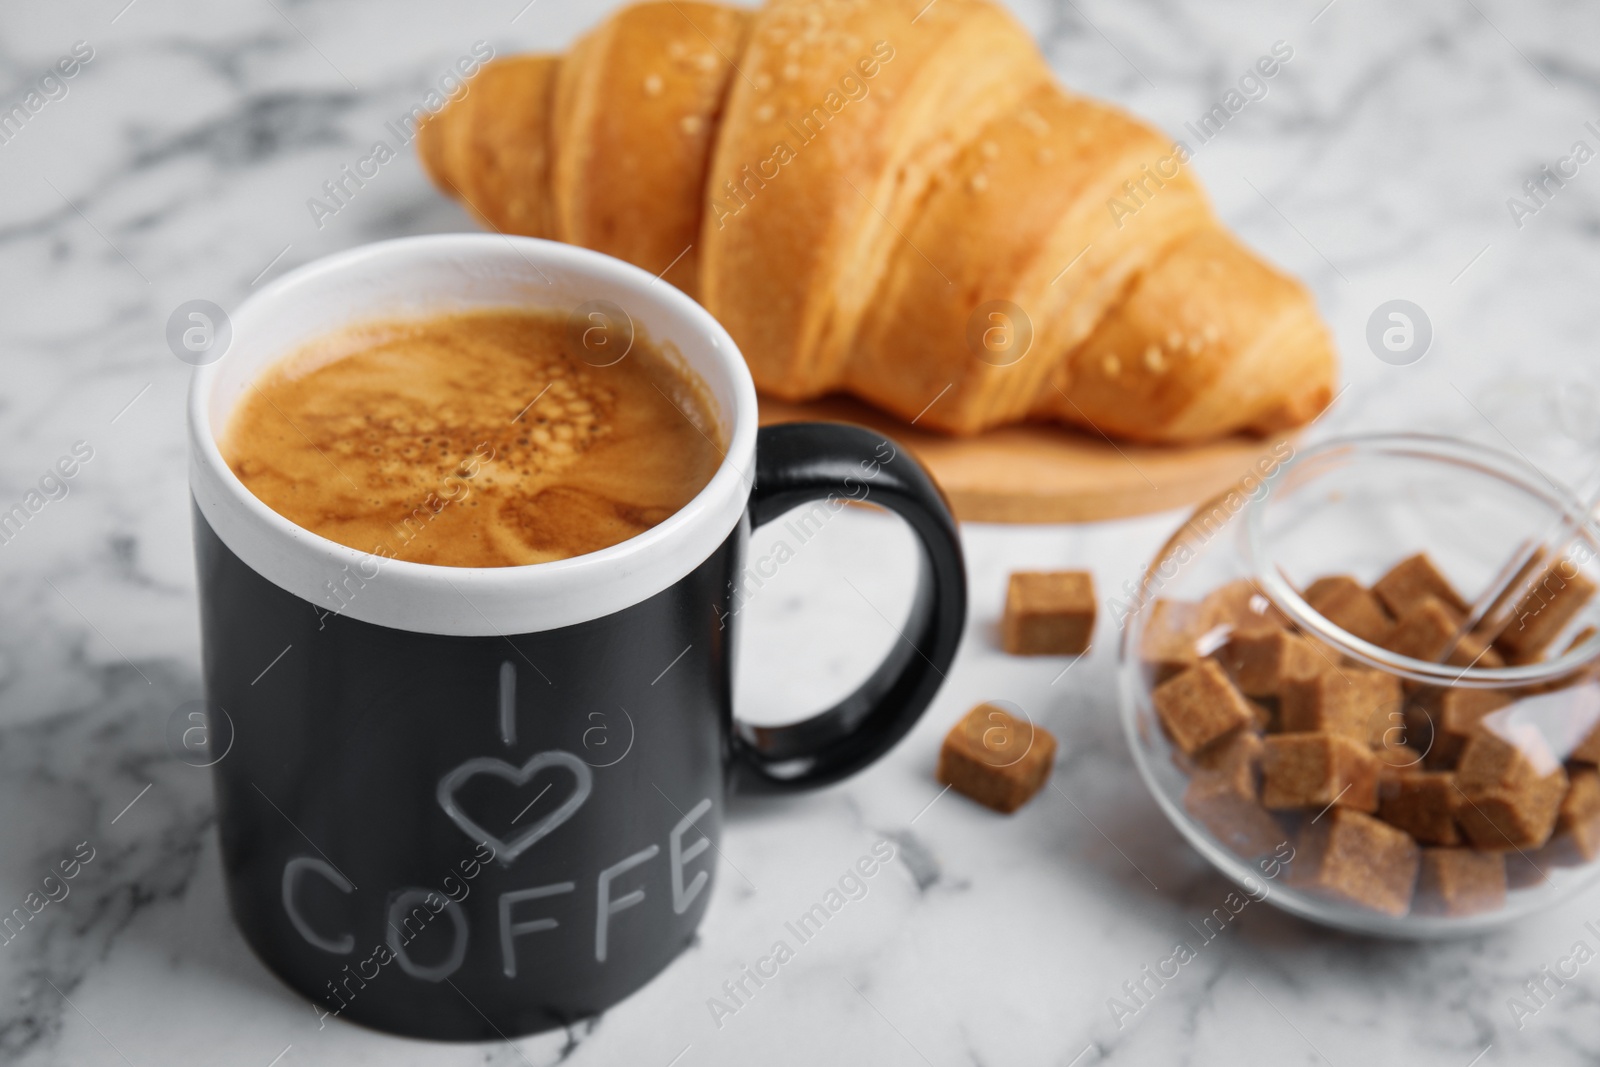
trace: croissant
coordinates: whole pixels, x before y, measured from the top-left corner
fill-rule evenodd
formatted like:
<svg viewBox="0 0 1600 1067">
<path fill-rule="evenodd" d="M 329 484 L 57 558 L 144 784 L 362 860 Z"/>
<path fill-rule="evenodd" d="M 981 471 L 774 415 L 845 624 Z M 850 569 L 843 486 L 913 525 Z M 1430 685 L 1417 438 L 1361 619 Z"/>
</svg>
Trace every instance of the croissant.
<svg viewBox="0 0 1600 1067">
<path fill-rule="evenodd" d="M 1133 441 L 1190 443 L 1241 431 L 1268 433 L 1303 424 L 1329 404 L 1338 370 L 1330 339 L 1306 288 L 1255 257 L 1221 228 L 1188 168 L 1189 151 L 1118 109 L 1062 90 L 1025 29 L 991 0 L 768 0 L 754 11 L 689 0 L 665 0 L 622 8 L 561 56 L 523 55 L 492 62 L 418 133 L 419 154 L 433 181 L 494 229 L 590 246 L 659 274 L 706 305 L 741 346 L 759 390 L 792 401 L 845 391 L 918 424 L 958 435 L 1028 419 L 1055 420 Z"/>
</svg>

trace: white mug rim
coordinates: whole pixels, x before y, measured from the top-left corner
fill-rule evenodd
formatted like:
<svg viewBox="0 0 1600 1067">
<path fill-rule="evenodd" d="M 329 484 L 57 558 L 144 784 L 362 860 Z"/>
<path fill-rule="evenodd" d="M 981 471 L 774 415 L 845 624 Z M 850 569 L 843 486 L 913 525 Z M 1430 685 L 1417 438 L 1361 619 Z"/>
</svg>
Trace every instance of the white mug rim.
<svg viewBox="0 0 1600 1067">
<path fill-rule="evenodd" d="M 727 451 L 710 481 L 691 501 L 657 526 L 609 548 L 563 560 L 510 567 L 457 567 L 384 559 L 380 573 L 337 611 L 315 595 L 329 576 L 361 572 L 374 554 L 345 546 L 294 524 L 253 495 L 223 459 L 213 419 L 213 397 L 229 354 L 194 369 L 188 399 L 190 489 L 201 515 L 225 546 L 262 577 L 322 610 L 397 629 L 463 636 L 502 636 L 555 629 L 611 614 L 664 590 L 694 570 L 729 536 L 744 514 L 753 477 L 758 410 L 753 380 L 735 342 L 709 312 L 665 281 L 637 267 L 598 252 L 536 238 L 480 233 L 417 236 L 374 242 L 318 259 L 283 275 L 245 301 L 232 316 L 233 345 L 268 313 L 281 314 L 311 288 L 347 272 L 373 270 L 375 263 L 400 257 L 435 260 L 441 272 L 465 262 L 495 262 L 517 270 L 523 262 L 539 273 L 594 282 L 604 292 L 625 294 L 635 308 L 677 327 L 681 339 L 687 333 L 695 350 L 682 353 L 703 377 L 708 366 L 725 376 L 720 389 L 730 400 L 718 414 L 726 431 Z M 374 316 L 352 313 L 351 324 Z M 462 306 L 441 301 L 440 311 Z"/>
</svg>

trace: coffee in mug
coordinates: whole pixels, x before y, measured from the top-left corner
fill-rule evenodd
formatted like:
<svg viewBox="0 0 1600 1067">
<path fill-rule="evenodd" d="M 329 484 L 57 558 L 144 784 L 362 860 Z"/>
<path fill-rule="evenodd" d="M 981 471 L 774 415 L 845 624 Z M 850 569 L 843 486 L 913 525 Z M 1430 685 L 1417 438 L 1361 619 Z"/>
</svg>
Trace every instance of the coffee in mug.
<svg viewBox="0 0 1600 1067">
<path fill-rule="evenodd" d="M 654 527 L 685 505 L 712 479 L 726 449 L 703 384 L 674 356 L 631 330 L 614 330 L 602 315 L 593 323 L 535 310 L 503 308 L 361 324 L 316 339 L 270 367 L 246 392 L 227 427 L 222 450 L 231 469 L 256 497 L 294 524 L 345 546 L 388 559 L 458 567 L 499 567 L 556 561 L 610 547 Z"/>
</svg>

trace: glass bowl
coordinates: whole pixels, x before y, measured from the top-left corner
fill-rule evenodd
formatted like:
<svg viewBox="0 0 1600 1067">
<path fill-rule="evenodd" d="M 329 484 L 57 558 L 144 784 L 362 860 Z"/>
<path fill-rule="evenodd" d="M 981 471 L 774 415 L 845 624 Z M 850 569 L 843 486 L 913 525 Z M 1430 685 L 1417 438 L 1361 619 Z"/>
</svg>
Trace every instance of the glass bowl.
<svg viewBox="0 0 1600 1067">
<path fill-rule="evenodd" d="M 1596 882 L 1600 846 L 1600 636 L 1588 629 L 1600 619 L 1600 553 L 1595 529 L 1571 494 L 1516 457 L 1459 440 L 1419 435 L 1386 435 L 1336 440 L 1299 454 L 1285 444 L 1232 489 L 1199 508 L 1109 610 L 1121 633 L 1122 719 L 1135 764 L 1161 809 L 1196 850 L 1253 897 L 1318 923 L 1370 935 L 1428 939 L 1471 934 L 1544 909 Z M 1565 543 L 1532 567 L 1499 645 L 1469 635 L 1452 645 L 1463 611 L 1519 554 L 1546 543 Z"/>
</svg>

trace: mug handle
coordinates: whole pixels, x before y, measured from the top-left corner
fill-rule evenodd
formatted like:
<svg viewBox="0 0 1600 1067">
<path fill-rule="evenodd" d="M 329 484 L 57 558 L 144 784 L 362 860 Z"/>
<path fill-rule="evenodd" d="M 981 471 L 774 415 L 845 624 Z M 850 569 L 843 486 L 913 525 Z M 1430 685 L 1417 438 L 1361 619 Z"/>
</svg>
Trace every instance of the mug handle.
<svg viewBox="0 0 1600 1067">
<path fill-rule="evenodd" d="M 965 567 L 956 523 L 940 490 L 919 463 L 899 444 L 859 426 L 819 422 L 766 426 L 758 432 L 755 485 L 748 504 L 752 528 L 759 527 L 810 501 L 828 500 L 829 506 L 842 507 L 841 501 L 876 503 L 900 516 L 915 533 L 921 549 L 917 586 L 908 621 L 895 645 L 866 682 L 834 706 L 800 722 L 766 728 L 733 720 L 733 788 L 745 794 L 783 793 L 824 786 L 854 774 L 883 755 L 911 729 L 933 699 L 956 652 L 965 625 L 966 605 Z"/>
</svg>

